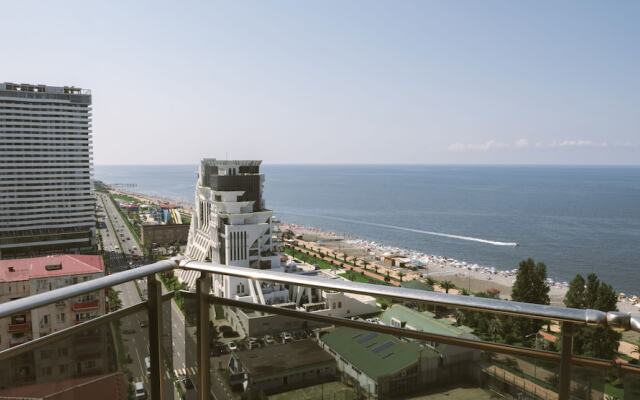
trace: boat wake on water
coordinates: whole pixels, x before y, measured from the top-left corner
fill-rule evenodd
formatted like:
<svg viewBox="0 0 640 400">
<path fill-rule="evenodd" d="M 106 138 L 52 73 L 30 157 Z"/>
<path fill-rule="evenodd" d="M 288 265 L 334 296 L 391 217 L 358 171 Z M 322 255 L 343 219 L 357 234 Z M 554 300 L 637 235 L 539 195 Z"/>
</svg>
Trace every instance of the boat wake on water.
<svg viewBox="0 0 640 400">
<path fill-rule="evenodd" d="M 515 242 L 504 242 L 472 237 L 423 230 L 411 228 L 392 225 L 369 222 L 337 217 L 318 215 L 301 214 L 286 212 L 280 212 L 283 214 L 287 214 L 295 216 L 310 217 L 320 218 L 352 223 L 371 226 L 390 229 L 422 234 L 449 238 L 461 240 L 477 242 L 497 246 L 505 246 L 514 247 L 520 245 Z"/>
</svg>

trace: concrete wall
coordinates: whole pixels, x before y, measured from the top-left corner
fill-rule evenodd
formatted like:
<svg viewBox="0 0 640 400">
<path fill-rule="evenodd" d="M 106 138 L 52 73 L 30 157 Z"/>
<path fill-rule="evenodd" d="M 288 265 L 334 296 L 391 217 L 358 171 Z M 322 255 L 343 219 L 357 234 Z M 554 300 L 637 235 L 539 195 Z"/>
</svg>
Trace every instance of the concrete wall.
<svg viewBox="0 0 640 400">
<path fill-rule="evenodd" d="M 147 245 L 154 243 L 158 244 L 160 246 L 168 246 L 173 244 L 176 242 L 183 244 L 187 243 L 189 232 L 189 224 L 171 224 L 169 225 L 142 225 L 141 238 L 144 244 Z"/>
</svg>

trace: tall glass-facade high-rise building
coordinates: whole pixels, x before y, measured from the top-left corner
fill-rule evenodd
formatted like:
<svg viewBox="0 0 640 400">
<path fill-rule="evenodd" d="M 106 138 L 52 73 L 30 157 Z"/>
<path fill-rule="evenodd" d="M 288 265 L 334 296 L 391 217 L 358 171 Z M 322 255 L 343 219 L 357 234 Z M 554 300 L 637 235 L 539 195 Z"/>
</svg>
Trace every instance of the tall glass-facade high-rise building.
<svg viewBox="0 0 640 400">
<path fill-rule="evenodd" d="M 89 91 L 73 87 L 56 87 L 41 85 L 0 83 L 0 257 L 4 258 L 28 255 L 77 251 L 95 246 L 95 200 L 92 189 L 91 95 Z"/>
</svg>

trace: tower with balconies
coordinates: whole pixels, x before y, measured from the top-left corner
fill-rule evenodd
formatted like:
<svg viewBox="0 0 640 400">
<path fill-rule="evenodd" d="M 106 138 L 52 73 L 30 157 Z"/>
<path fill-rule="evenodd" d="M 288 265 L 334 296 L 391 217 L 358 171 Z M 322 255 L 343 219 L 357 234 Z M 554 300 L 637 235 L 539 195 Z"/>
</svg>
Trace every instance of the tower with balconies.
<svg viewBox="0 0 640 400">
<path fill-rule="evenodd" d="M 230 266 L 260 269 L 280 269 L 280 258 L 273 234 L 274 224 L 272 211 L 265 208 L 263 193 L 264 175 L 260 173 L 261 161 L 251 160 L 227 160 L 203 159 L 200 166 L 195 196 L 195 210 L 191 223 L 186 255 L 193 259 L 201 261 L 208 260 Z M 214 278 L 213 292 L 224 297 L 251 300 L 262 303 L 270 303 L 279 300 L 285 301 L 288 295 L 287 290 L 274 290 L 271 284 L 268 289 L 256 281 L 225 276 Z"/>
<path fill-rule="evenodd" d="M 73 87 L 57 87 L 41 85 L 0 83 L 0 258 L 7 258 L 43 254 L 60 253 L 95 247 L 95 200 L 92 191 L 91 95 L 89 91 Z"/>
</svg>

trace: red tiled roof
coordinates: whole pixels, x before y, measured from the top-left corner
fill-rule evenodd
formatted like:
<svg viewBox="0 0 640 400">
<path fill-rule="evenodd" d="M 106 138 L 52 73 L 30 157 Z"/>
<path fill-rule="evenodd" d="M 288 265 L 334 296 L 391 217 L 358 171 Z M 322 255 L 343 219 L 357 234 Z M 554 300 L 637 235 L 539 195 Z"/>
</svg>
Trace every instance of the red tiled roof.
<svg viewBox="0 0 640 400">
<path fill-rule="evenodd" d="M 0 282 L 7 282 L 24 281 L 35 278 L 89 274 L 100 273 L 104 273 L 104 264 L 101 256 L 95 255 L 58 255 L 54 256 L 49 256 L 30 258 L 0 260 Z M 62 264 L 62 269 L 46 270 L 46 265 Z"/>
</svg>

